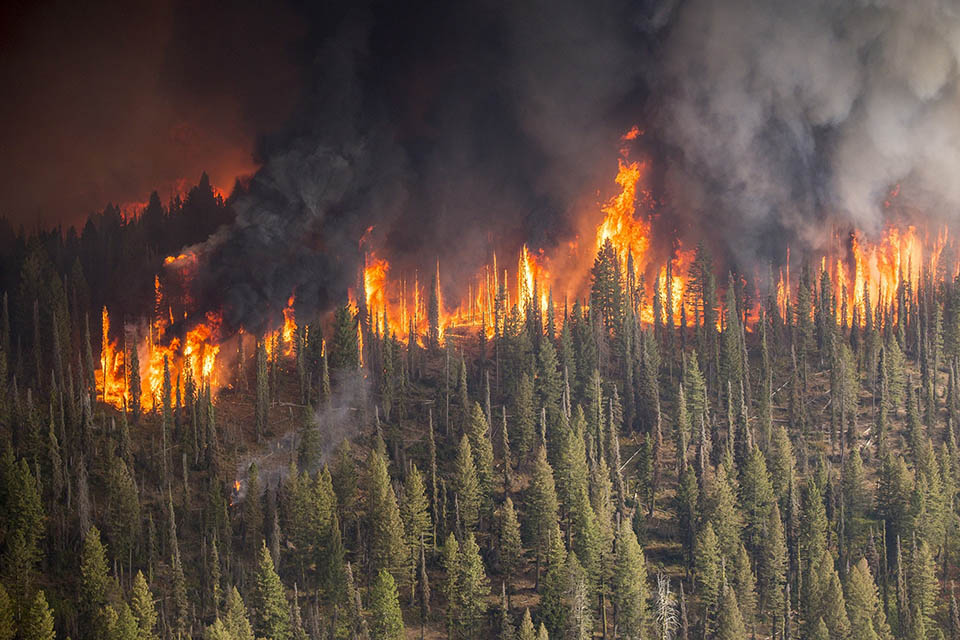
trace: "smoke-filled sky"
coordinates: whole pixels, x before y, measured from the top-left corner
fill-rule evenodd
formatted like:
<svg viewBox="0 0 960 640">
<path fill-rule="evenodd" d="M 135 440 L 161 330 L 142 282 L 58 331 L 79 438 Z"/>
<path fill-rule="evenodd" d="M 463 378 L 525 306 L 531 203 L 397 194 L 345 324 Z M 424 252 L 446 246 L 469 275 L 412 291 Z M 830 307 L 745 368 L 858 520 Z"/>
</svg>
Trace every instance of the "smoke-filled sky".
<svg viewBox="0 0 960 640">
<path fill-rule="evenodd" d="M 18 221 L 65 221 L 109 202 L 143 201 L 150 190 L 208 171 L 222 189 L 235 173 L 263 165 L 248 195 L 237 201 L 238 222 L 199 248 L 205 267 L 201 280 L 243 322 L 254 309 L 281 304 L 295 287 L 300 300 L 326 306 L 352 284 L 359 238 L 373 225 L 372 243 L 400 264 L 451 263 L 472 270 L 494 245 L 508 250 L 523 240 L 547 249 L 570 238 L 583 214 L 612 192 L 620 135 L 635 123 L 645 132 L 636 150 L 652 161 L 651 187 L 662 206 L 657 226 L 693 238 L 705 235 L 730 261 L 750 269 L 782 256 L 782 246 L 816 246 L 829 222 L 876 231 L 893 212 L 920 210 L 939 219 L 955 219 L 960 201 L 960 84 L 960 15 L 952 0 L 641 0 L 493 2 L 289 2 L 267 8 L 253 2 L 223 8 L 204 3 L 173 3 L 146 10 L 61 4 L 5 9 L 0 80 L 13 91 L 0 104 L 0 211 Z M 895 208 L 882 206 L 894 185 L 901 185 Z"/>
</svg>

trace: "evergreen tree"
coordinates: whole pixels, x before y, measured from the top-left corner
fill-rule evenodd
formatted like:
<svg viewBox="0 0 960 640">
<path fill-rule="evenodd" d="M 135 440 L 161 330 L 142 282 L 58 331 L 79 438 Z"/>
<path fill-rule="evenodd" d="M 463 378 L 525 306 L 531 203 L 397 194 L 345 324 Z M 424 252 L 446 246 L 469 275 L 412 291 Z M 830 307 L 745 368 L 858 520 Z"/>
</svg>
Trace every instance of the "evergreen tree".
<svg viewBox="0 0 960 640">
<path fill-rule="evenodd" d="M 404 627 L 396 584 L 392 576 L 388 571 L 381 569 L 371 589 L 370 601 L 371 617 L 371 630 L 374 638 L 386 640 L 402 640 L 404 636 Z"/>
<path fill-rule="evenodd" d="M 20 639 L 25 640 L 55 640 L 55 635 L 53 613 L 49 607 L 43 590 L 38 590 L 20 625 Z"/>
<path fill-rule="evenodd" d="M 715 637 L 718 640 L 743 640 L 747 639 L 747 633 L 734 590 L 727 585 L 723 590 L 722 600 L 717 617 L 717 629 Z"/>
<path fill-rule="evenodd" d="M 134 578 L 131 594 L 131 607 L 132 613 L 137 623 L 138 631 L 137 640 L 154 640 L 156 637 L 154 633 L 157 617 L 152 593 L 150 591 L 143 573 L 139 570 Z"/>
<path fill-rule="evenodd" d="M 404 539 L 406 547 L 406 560 L 410 573 L 410 582 L 412 586 L 415 582 L 414 577 L 418 563 L 422 541 L 431 529 L 427 500 L 422 476 L 416 466 L 412 465 L 404 486 L 403 499 L 401 505 L 401 516 L 404 526 Z"/>
<path fill-rule="evenodd" d="M 265 543 L 261 543 L 258 568 L 253 589 L 254 630 L 257 636 L 274 640 L 288 640 L 291 636 L 289 609 L 280 579 L 275 570 L 273 560 Z"/>
<path fill-rule="evenodd" d="M 487 514 L 492 508 L 491 498 L 495 487 L 494 468 L 494 455 L 489 426 L 486 416 L 479 403 L 474 403 L 471 412 L 467 431 L 476 469 L 479 494 L 478 493 L 480 511 Z"/>
<path fill-rule="evenodd" d="M 720 604 L 723 575 L 723 563 L 718 540 L 711 523 L 707 522 L 697 539 L 695 559 L 695 571 L 697 590 L 704 608 L 704 618 L 707 628 L 711 628 L 709 622 L 715 619 L 717 608 Z"/>
<path fill-rule="evenodd" d="M 403 527 L 395 494 L 391 485 L 385 461 L 379 452 L 374 450 L 369 454 L 366 484 L 366 511 L 369 540 L 371 570 L 377 572 L 382 568 L 399 573 L 404 564 Z"/>
<path fill-rule="evenodd" d="M 507 496 L 500 510 L 499 546 L 498 563 L 500 571 L 506 579 L 507 586 L 512 585 L 514 577 L 521 570 L 523 559 L 523 551 L 519 523 L 512 499 Z"/>
<path fill-rule="evenodd" d="M 540 564 L 545 557 L 549 548 L 550 540 L 557 525 L 558 517 L 558 503 L 553 472 L 547 459 L 545 450 L 541 445 L 537 452 L 529 488 L 526 497 L 527 521 L 531 530 L 532 545 L 536 550 L 538 580 L 539 580 Z"/>
<path fill-rule="evenodd" d="M 612 593 L 615 610 L 616 628 L 621 637 L 631 639 L 638 639 L 646 637 L 646 630 L 649 624 L 647 572 L 643 551 L 638 542 L 635 534 L 627 521 L 623 519 L 618 530 L 616 543 L 617 557 L 613 578 Z"/>
<path fill-rule="evenodd" d="M 225 628 L 233 640 L 254 640 L 254 636 L 253 629 L 250 623 L 246 607 L 236 587 L 233 587 L 229 592 L 226 599 L 224 616 L 223 621 Z"/>
<path fill-rule="evenodd" d="M 525 608 L 520 627 L 517 634 L 517 640 L 537 640 L 536 631 L 533 624 L 529 608 Z"/>
<path fill-rule="evenodd" d="M 758 588 L 760 613 L 763 614 L 768 612 L 777 616 L 784 606 L 783 594 L 789 562 L 787 546 L 782 522 L 779 507 L 775 504 L 770 510 L 765 533 L 760 542 L 757 566 L 757 584 Z"/>
<path fill-rule="evenodd" d="M 877 588 L 867 562 L 866 558 L 862 558 L 852 566 L 847 576 L 845 595 L 851 630 L 851 638 L 867 640 L 892 640 L 892 635 L 889 628 Z"/>
<path fill-rule="evenodd" d="M 486 612 L 485 600 L 489 593 L 489 583 L 473 533 L 469 532 L 459 550 L 457 569 L 456 609 L 458 613 L 456 628 L 458 637 L 469 638 L 479 638 Z"/>
<path fill-rule="evenodd" d="M 471 446 L 467 435 L 462 435 L 455 462 L 454 488 L 458 501 L 460 518 L 466 531 L 472 531 L 476 526 L 479 518 L 480 504 L 481 498 L 478 478 Z"/>
<path fill-rule="evenodd" d="M 108 568 L 105 549 L 101 542 L 99 530 L 95 527 L 91 527 L 84 538 L 80 561 L 80 586 L 78 602 L 82 619 L 85 623 L 88 636 L 94 638 L 104 638 L 107 631 L 106 622 L 101 613 L 108 601 L 108 590 L 110 582 L 108 575 Z"/>
<path fill-rule="evenodd" d="M 347 303 L 335 309 L 334 320 L 334 332 L 330 347 L 329 366 L 335 371 L 355 370 L 359 365 L 358 329 L 357 321 Z"/>
</svg>

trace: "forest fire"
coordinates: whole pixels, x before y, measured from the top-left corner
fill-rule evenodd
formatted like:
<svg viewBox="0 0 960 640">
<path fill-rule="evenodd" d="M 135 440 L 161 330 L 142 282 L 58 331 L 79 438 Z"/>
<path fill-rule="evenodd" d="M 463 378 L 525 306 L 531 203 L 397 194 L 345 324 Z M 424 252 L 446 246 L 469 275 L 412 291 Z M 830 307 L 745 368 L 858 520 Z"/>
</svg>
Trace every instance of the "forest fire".
<svg viewBox="0 0 960 640">
<path fill-rule="evenodd" d="M 395 274 L 389 259 L 368 247 L 374 227 L 369 228 L 360 242 L 365 256 L 356 291 L 350 291 L 351 308 L 358 317 L 365 314 L 368 329 L 379 335 L 393 334 L 399 341 L 427 344 L 433 312 L 439 340 L 452 329 L 484 330 L 489 338 L 504 331 L 508 316 L 523 323 L 532 311 L 545 318 L 556 293 L 588 303 L 588 285 L 574 285 L 558 280 L 554 273 L 568 274 L 589 269 L 583 256 L 575 256 L 576 243 L 551 255 L 522 245 L 514 267 L 500 266 L 497 254 L 466 282 L 465 291 L 455 304 L 443 298 L 442 264 L 436 263 L 428 280 L 418 272 Z M 636 127 L 624 134 L 614 181 L 619 191 L 588 213 L 596 232 L 590 245 L 600 252 L 609 241 L 641 324 L 691 328 L 697 320 L 692 308 L 697 304 L 690 286 L 696 252 L 674 237 L 667 259 L 652 244 L 652 218 L 656 210 L 654 199 L 644 183 L 647 161 L 630 160 L 628 143 L 642 135 Z M 954 278 L 958 264 L 940 264 L 946 247 L 952 245 L 945 228 L 931 235 L 912 225 L 888 225 L 875 240 L 856 231 L 834 235 L 833 249 L 818 257 L 819 269 L 807 284 L 814 296 L 825 273 L 833 291 L 837 325 L 865 325 L 868 316 L 881 324 L 884 310 L 894 308 L 899 296 L 912 304 L 926 276 L 945 269 Z M 172 306 L 165 301 L 160 276 L 156 276 L 154 318 L 139 340 L 136 326 L 124 326 L 124 339 L 111 338 L 108 309 L 102 311 L 103 342 L 96 385 L 102 400 L 119 408 L 129 403 L 129 364 L 136 349 L 142 383 L 141 407 L 155 407 L 162 388 L 165 358 L 174 388 L 187 382 L 219 388 L 220 315 L 213 311 L 182 335 L 168 335 L 177 319 Z M 753 281 L 753 287 L 758 293 L 744 315 L 749 327 L 761 316 L 763 288 L 781 319 L 790 317 L 800 282 L 792 274 L 789 248 L 773 282 Z M 282 324 L 261 338 L 270 358 L 280 349 L 285 358 L 295 356 L 296 296 L 292 292 L 282 310 Z M 189 283 L 197 257 L 189 252 L 165 258 L 164 267 L 179 267 L 189 300 Z M 358 326 L 358 341 L 363 344 L 363 325 Z M 722 328 L 722 314 L 716 313 L 718 330 Z M 564 318 L 554 308 L 558 327 Z M 727 281 L 715 273 L 722 290 Z M 580 272 L 576 281 L 589 282 Z"/>
</svg>

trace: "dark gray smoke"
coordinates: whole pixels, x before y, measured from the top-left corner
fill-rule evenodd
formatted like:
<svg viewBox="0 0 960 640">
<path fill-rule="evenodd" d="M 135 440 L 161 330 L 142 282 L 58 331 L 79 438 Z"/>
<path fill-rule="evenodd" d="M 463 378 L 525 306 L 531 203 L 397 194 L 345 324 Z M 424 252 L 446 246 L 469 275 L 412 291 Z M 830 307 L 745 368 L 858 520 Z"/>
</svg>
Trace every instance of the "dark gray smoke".
<svg viewBox="0 0 960 640">
<path fill-rule="evenodd" d="M 353 285 L 361 257 L 358 241 L 372 225 L 371 246 L 389 255 L 396 271 L 428 273 L 437 258 L 445 268 L 445 285 L 452 290 L 488 258 L 491 249 L 510 252 L 524 242 L 549 250 L 574 234 L 574 220 L 611 193 L 619 136 L 635 123 L 646 131 L 635 152 L 652 159 L 651 187 L 660 205 L 656 226 L 694 241 L 708 235 L 717 253 L 746 269 L 782 259 L 784 245 L 800 250 L 818 245 L 832 224 L 877 231 L 892 212 L 919 210 L 932 217 L 953 218 L 960 202 L 960 118 L 957 82 L 960 30 L 956 6 L 948 1 L 734 0 L 548 2 L 356 3 L 300 9 L 309 27 L 302 54 L 312 69 L 302 104 L 286 131 L 262 142 L 263 168 L 236 206 L 238 221 L 199 247 L 201 296 L 223 306 L 228 323 L 257 330 L 276 322 L 290 292 L 296 290 L 299 310 L 328 309 Z M 882 204 L 897 183 L 901 188 L 894 208 Z"/>
</svg>

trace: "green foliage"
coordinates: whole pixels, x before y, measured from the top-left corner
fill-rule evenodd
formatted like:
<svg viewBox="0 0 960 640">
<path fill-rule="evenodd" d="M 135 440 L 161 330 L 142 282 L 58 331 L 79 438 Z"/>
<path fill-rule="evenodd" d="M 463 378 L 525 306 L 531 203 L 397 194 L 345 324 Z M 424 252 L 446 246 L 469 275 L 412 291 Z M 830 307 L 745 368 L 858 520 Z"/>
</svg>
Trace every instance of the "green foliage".
<svg viewBox="0 0 960 640">
<path fill-rule="evenodd" d="M 43 590 L 38 590 L 20 625 L 20 639 L 25 640 L 54 640 L 55 636 L 53 613 L 49 607 Z M 122 636 L 114 635 L 119 640 Z"/>
<path fill-rule="evenodd" d="M 455 628 L 456 636 L 463 638 L 477 638 L 481 632 L 486 614 L 486 598 L 489 594 L 490 588 L 478 547 L 473 533 L 469 532 L 460 547 L 457 565 L 457 586 L 455 598 L 457 617 Z"/>
<path fill-rule="evenodd" d="M 381 569 L 371 588 L 370 603 L 372 637 L 385 640 L 402 640 L 404 636 L 404 627 L 396 584 L 392 576 L 388 571 Z"/>
<path fill-rule="evenodd" d="M 379 452 L 372 450 L 369 455 L 367 465 L 366 490 L 366 513 L 369 536 L 370 559 L 372 570 L 377 572 L 381 569 L 386 569 L 399 575 L 404 564 L 404 546 L 403 541 L 404 531 L 395 494 L 391 484 L 385 461 Z"/>
<path fill-rule="evenodd" d="M 254 583 L 252 605 L 254 616 L 253 628 L 257 637 L 268 638 L 272 640 L 288 640 L 291 636 L 289 608 L 286 599 L 281 581 L 275 570 L 272 558 L 265 543 L 261 543 L 261 547 L 259 555 L 259 563 Z"/>
<path fill-rule="evenodd" d="M 134 578 L 130 600 L 130 607 L 138 628 L 137 640 L 152 640 L 156 637 L 154 633 L 157 617 L 153 596 L 142 572 L 138 571 Z"/>
<path fill-rule="evenodd" d="M 613 577 L 612 590 L 612 599 L 617 611 L 617 627 L 623 638 L 638 640 L 645 637 L 650 620 L 648 602 L 650 595 L 647 580 L 647 570 L 643 551 L 629 523 L 623 520 L 618 530 L 616 542 L 617 556 Z"/>
<path fill-rule="evenodd" d="M 465 434 L 461 438 L 455 462 L 455 470 L 453 488 L 456 495 L 459 507 L 459 516 L 465 530 L 470 531 L 476 527 L 479 517 L 481 500 L 479 482 L 471 446 L 468 438 Z"/>
</svg>

